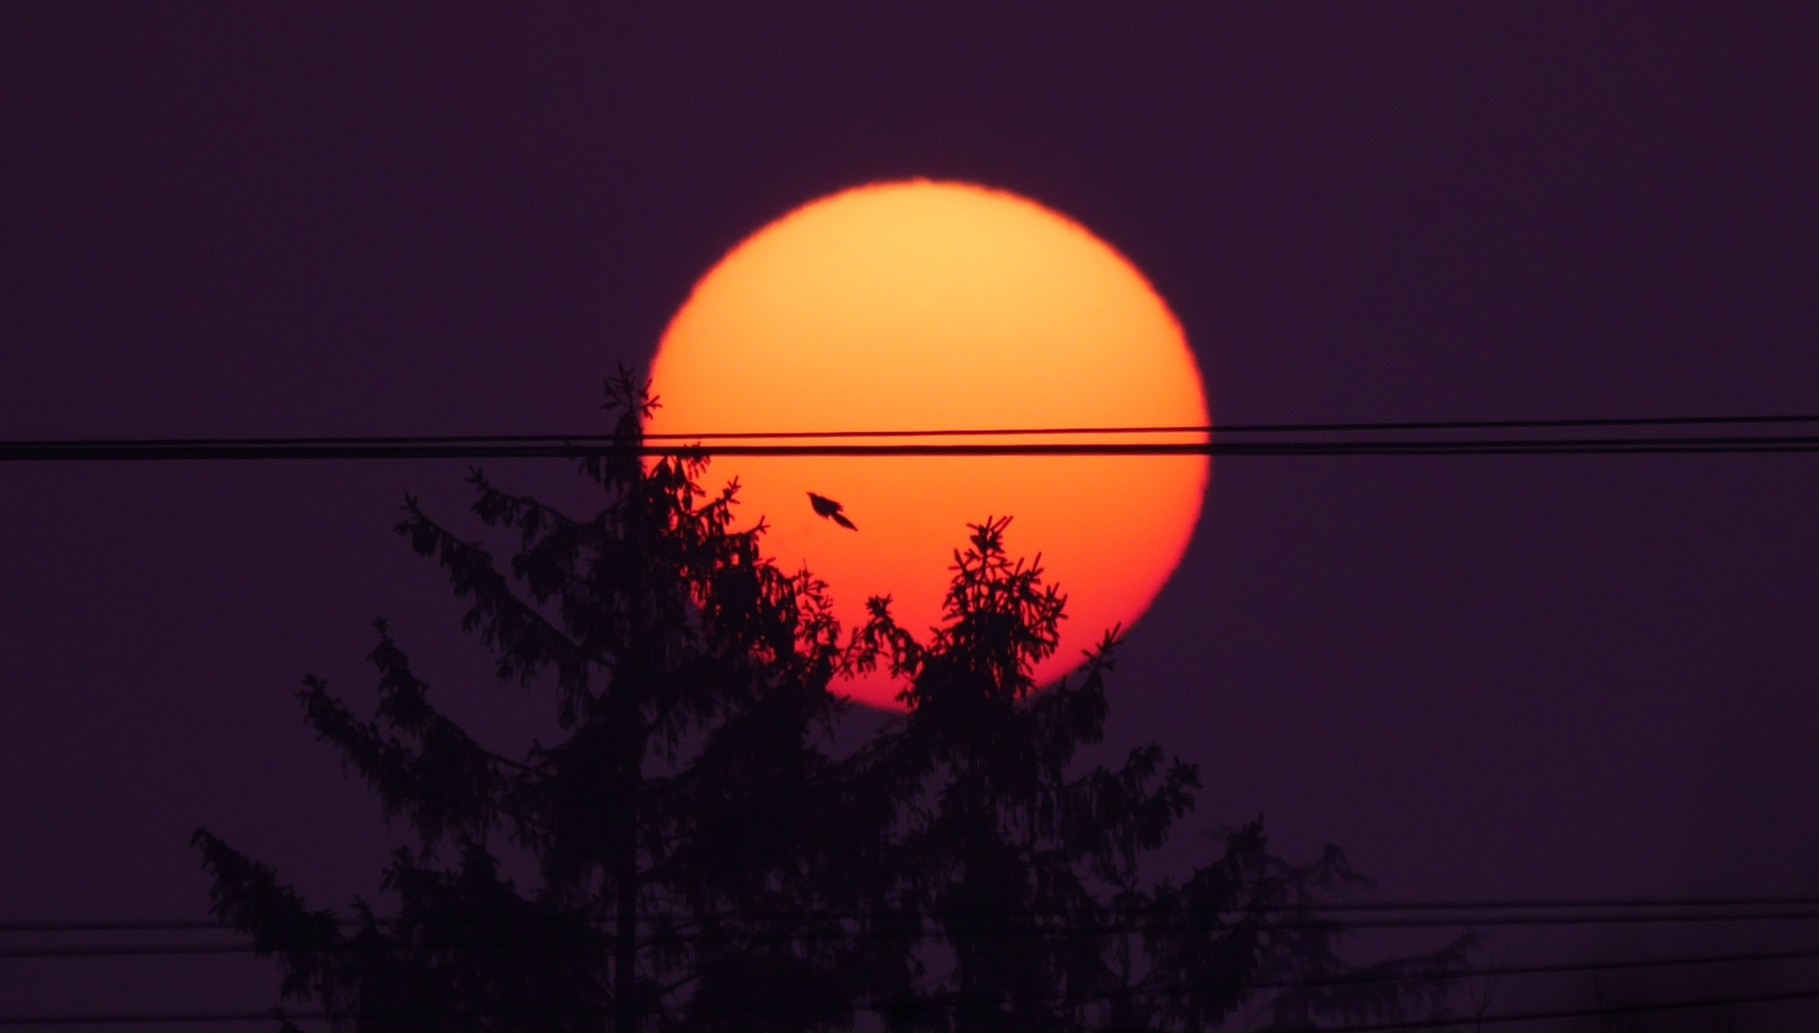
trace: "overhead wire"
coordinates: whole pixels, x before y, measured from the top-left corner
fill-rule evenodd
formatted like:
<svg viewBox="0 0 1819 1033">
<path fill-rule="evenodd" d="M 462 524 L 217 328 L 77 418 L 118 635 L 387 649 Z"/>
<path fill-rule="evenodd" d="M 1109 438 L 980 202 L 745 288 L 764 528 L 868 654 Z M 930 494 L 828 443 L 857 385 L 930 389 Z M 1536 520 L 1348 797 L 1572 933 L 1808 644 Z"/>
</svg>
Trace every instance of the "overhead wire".
<svg viewBox="0 0 1819 1033">
<path fill-rule="evenodd" d="M 1542 420 L 1420 421 L 1329 424 L 1258 424 L 1211 427 L 1078 427 L 671 434 L 646 435 L 645 441 L 690 441 L 689 445 L 645 445 L 633 451 L 613 445 L 611 435 L 497 435 L 316 438 L 74 439 L 0 442 L 0 461 L 69 461 L 266 459 L 567 458 L 635 454 L 642 455 L 860 456 L 865 455 L 1167 455 L 1172 454 L 1314 456 L 1419 455 L 1812 453 L 1819 450 L 1819 435 L 1430 439 L 1309 442 L 1220 443 L 1210 436 L 1263 433 L 1316 433 L 1817 423 L 1819 415 Z M 1344 923 L 1349 928 L 1593 924 L 1627 922 L 1802 920 L 1819 918 L 1814 912 L 1692 915 L 1468 916 L 1462 919 L 1367 920 Z M 1190 434 L 1209 435 L 1204 442 L 1098 442 L 986 444 L 735 445 L 715 441 Z M 1325 909 L 1379 912 L 1462 908 L 1813 905 L 1814 898 L 1729 898 L 1705 901 L 1405 902 L 1401 904 L 1329 906 Z M 1481 1023 L 1541 1020 L 1819 996 L 1819 990 L 1654 1005 L 1475 1017 Z M 25 1024 L 220 1021 L 269 1018 L 269 1013 L 122 1014 L 117 1016 L 24 1017 Z M 1774 952 L 1765 954 L 1531 967 L 1478 974 L 1507 974 L 1808 957 L 1815 952 Z M 218 922 L 91 923 L 0 923 L 0 932 L 223 929 Z M 245 945 L 147 945 L 132 953 L 211 953 L 247 951 Z M 4 950 L 0 957 L 102 956 L 119 944 L 57 949 L 57 954 Z M 1436 1022 L 1329 1027 L 1329 1033 L 1435 1028 Z M 0 1016 L 0 1025 L 22 1024 L 19 1016 Z"/>
<path fill-rule="evenodd" d="M 1249 980 L 1223 984 L 1201 984 L 1177 988 L 1141 987 L 1131 990 L 1025 999 L 1021 1003 L 1088 1004 L 1127 992 L 1136 996 L 1225 993 L 1237 986 L 1252 989 L 1296 989 L 1421 982 L 1451 982 L 1469 979 L 1557 975 L 1673 967 L 1690 968 L 1732 964 L 1758 964 L 1819 959 L 1819 946 L 1810 948 L 1594 961 L 1557 962 L 1467 967 L 1434 972 L 1400 973 L 1370 971 L 1304 978 Z M 539 945 L 514 941 L 497 943 L 437 945 L 436 951 L 458 950 L 480 945 L 517 950 Z M 242 945 L 210 945 L 210 949 L 174 951 L 182 956 L 251 952 Z M 948 1001 L 952 994 L 935 994 L 930 997 L 937 1002 Z"/>
<path fill-rule="evenodd" d="M 1244 443 L 1198 442 L 1115 442 L 983 444 L 963 443 L 920 444 L 746 445 L 683 446 L 649 445 L 634 447 L 556 443 L 501 445 L 357 444 L 335 445 L 134 445 L 71 446 L 0 442 L 0 462 L 243 461 L 485 459 L 559 459 L 712 456 L 789 457 L 1138 456 L 1193 455 L 1221 456 L 1322 457 L 1399 456 L 1760 454 L 1819 452 L 1819 435 L 1775 436 L 1641 439 L 1403 440 Z"/>
<path fill-rule="evenodd" d="M 1262 423 L 992 428 L 904 429 L 856 429 L 805 431 L 723 431 L 642 433 L 644 440 L 699 441 L 746 439 L 806 439 L 1011 436 L 1210 433 L 1235 434 L 1262 433 L 1518 429 L 1819 423 L 1819 414 L 1650 417 L 1529 418 L 1492 420 Z M 18 443 L 83 446 L 208 444 L 219 445 L 339 444 L 494 443 L 557 441 L 611 443 L 617 435 L 606 433 L 545 433 L 521 434 L 359 436 L 84 438 L 46 439 Z"/>
<path fill-rule="evenodd" d="M 1626 436 L 1422 438 L 1256 441 L 1228 441 L 1221 438 L 1258 434 L 1349 435 L 1354 433 L 1750 426 L 1819 424 L 1819 414 L 1321 423 L 1259 423 L 1222 425 L 755 431 L 646 434 L 636 447 L 625 447 L 611 434 L 500 434 L 313 437 L 81 438 L 0 441 L 0 462 L 550 458 L 701 455 L 784 456 L 1198 455 L 1273 456 L 1769 453 L 1819 451 L 1819 434 L 1706 434 L 1645 437 Z M 1103 438 L 1194 434 L 1198 441 L 959 441 L 930 439 L 1032 437 Z"/>
<path fill-rule="evenodd" d="M 1575 1019 L 1819 999 L 1819 986 L 1779 991 L 1708 996 L 1701 998 L 1603 1005 L 1586 1008 L 1552 1009 L 1437 1017 L 1425 1019 L 1319 1026 L 1320 1033 L 1385 1033 Z M 0 1026 L 30 1026 L 196 1024 L 239 1022 L 269 1022 L 279 1014 L 278 1008 L 261 1011 L 161 1011 L 66 1013 L 0 1013 Z M 501 1010 L 401 1009 L 366 1015 L 353 1011 L 282 1011 L 284 1018 L 294 1021 L 329 1021 L 359 1018 L 420 1019 L 447 1018 L 540 1018 L 608 1016 L 614 1013 L 610 1007 Z M 800 1005 L 747 1004 L 712 1011 L 745 1015 L 821 1013 L 829 1009 Z M 647 1006 L 637 1009 L 639 1015 L 691 1013 L 685 1005 L 671 1007 Z M 1158 1029 L 1124 1026 L 1092 1028 L 1106 1033 L 1165 1033 Z M 891 1009 L 875 1005 L 852 1008 L 856 1012 L 883 1012 Z"/>
<path fill-rule="evenodd" d="M 1819 986 L 1792 990 L 1746 994 L 1735 994 L 1680 1000 L 1607 1005 L 1578 1009 L 1548 1009 L 1441 1017 L 1429 1019 L 1325 1025 L 1318 1028 L 1318 1033 L 1406 1033 L 1417 1030 L 1454 1029 L 1473 1029 L 1487 1025 L 1609 1017 L 1658 1012 L 1730 1007 L 1743 1005 L 1819 999 Z M 1104 1033 L 1164 1033 L 1160 1030 L 1104 1028 Z"/>
<path fill-rule="evenodd" d="M 1262 990 L 1549 975 L 1564 975 L 1634 969 L 1800 961 L 1819 958 L 1819 948 L 1471 967 L 1432 973 L 1342 973 L 1330 976 L 1252 981 L 1246 987 Z M 1547 900 L 1398 901 L 1375 904 L 1334 904 L 1327 907 L 1415 912 L 1466 906 L 1485 911 L 1532 909 L 1658 909 L 1665 905 L 1688 909 L 1745 905 L 1800 906 L 1813 902 L 1805 897 L 1720 897 L 1712 898 L 1562 898 Z M 1805 990 L 1630 1006 L 1503 1013 L 1433 1022 L 1423 1020 L 1324 1027 L 1323 1033 L 1367 1033 L 1439 1028 L 1467 1021 L 1491 1024 L 1624 1014 L 1628 1012 L 1723 1006 L 1809 998 L 1819 993 Z M 270 1019 L 270 1013 L 226 1012 L 69 1014 L 0 1015 L 0 1025 L 55 1025 L 257 1021 Z M 192 945 L 140 945 L 122 952 L 80 946 L 47 951 L 0 951 L 0 958 L 99 956 L 110 954 L 201 954 L 250 953 L 250 944 Z M 1126 992 L 1138 997 L 1226 992 L 1232 987 L 1207 984 L 1176 988 L 1144 987 L 1098 994 L 1063 995 L 1019 1002 L 1088 1007 Z M 184 922 L 48 923 L 14 922 L 0 926 L 0 932 L 92 931 L 98 929 L 224 928 L 216 924 Z M 1611 916 L 1507 916 L 1501 921 L 1482 921 L 1483 915 L 1471 917 L 1475 924 L 1550 923 L 1560 919 L 1602 921 Z M 509 941 L 448 944 L 443 949 L 495 946 L 521 950 L 539 945 L 516 937 Z M 954 993 L 935 993 L 918 999 L 918 1006 L 951 1008 L 963 1002 Z M 1813 918 L 1816 914 L 1772 911 L 1751 918 Z M 1699 920 L 1703 915 L 1648 916 L 1643 920 Z M 331 1019 L 337 1015 L 326 1012 L 291 1014 L 296 1019 Z M 572 941 L 547 946 L 578 945 L 586 941 Z"/>
<path fill-rule="evenodd" d="M 1092 924 L 1067 924 L 965 929 L 848 929 L 844 925 L 805 929 L 761 929 L 642 933 L 639 943 L 681 945 L 709 942 L 792 943 L 820 941 L 981 940 L 1068 936 L 1088 937 L 1129 935 L 1143 931 L 1140 925 L 1127 921 Z M 1672 924 L 1819 921 L 1819 911 L 1781 912 L 1668 914 L 1466 915 L 1443 918 L 1393 918 L 1338 921 L 1298 918 L 1267 923 L 1271 930 L 1324 929 L 1338 932 L 1374 929 L 1458 929 Z M 41 960 L 74 958 L 198 956 L 257 952 L 253 943 L 133 943 L 109 943 L 0 947 L 0 960 Z M 555 949 L 604 943 L 606 934 L 594 927 L 560 930 L 542 938 L 519 936 L 474 938 L 438 945 L 447 949 Z M 341 944 L 315 949 L 341 951 L 416 949 L 417 944 Z M 424 926 L 451 927 L 470 924 L 498 928 L 510 926 L 513 922 L 478 919 L 473 922 L 425 922 Z M 1188 923 L 1163 926 L 1171 932 L 1209 928 L 1187 914 Z M 362 920 L 336 919 L 331 924 L 342 928 L 360 924 Z M 197 931 L 237 931 L 219 925 L 192 927 Z"/>
<path fill-rule="evenodd" d="M 1191 909 L 1192 914 L 1205 915 L 1433 912 L 1437 911 L 1568 911 L 1600 909 L 1616 912 L 1644 909 L 1685 909 L 1742 908 L 1819 909 L 1819 896 L 1794 896 L 1638 897 L 1589 897 L 1414 899 L 1375 902 L 1345 901 L 1317 902 L 1294 905 L 1249 905 Z M 232 929 L 230 925 L 207 919 L 154 918 L 97 918 L 0 921 L 0 935 L 34 933 L 176 931 Z M 716 919 L 783 920 L 859 918 L 857 913 L 805 909 L 786 913 L 745 910 L 715 910 L 702 916 Z M 968 916 L 1023 916 L 1060 914 L 1052 909 L 1011 908 L 1000 910 L 967 912 Z M 531 916 L 517 919 L 492 917 L 472 921 L 487 924 L 540 924 L 560 920 L 552 917 Z M 364 919 L 345 918 L 334 920 L 343 925 L 364 925 Z M 382 917 L 375 920 L 380 924 L 396 923 L 398 918 Z M 1798 912 L 1798 917 L 1819 917 L 1819 913 Z"/>
<path fill-rule="evenodd" d="M 1753 920 L 1819 920 L 1819 897 L 1548 897 L 1522 901 L 1514 898 L 1462 898 L 1458 900 L 1382 900 L 1378 902 L 1331 902 L 1277 906 L 1234 906 L 1230 908 L 1124 909 L 1126 917 L 1165 915 L 1194 918 L 1264 915 L 1349 915 L 1353 913 L 1467 913 L 1436 918 L 1372 918 L 1327 922 L 1304 922 L 1304 926 L 1327 928 L 1460 928 L 1466 926 L 1599 926 L 1606 924 L 1682 922 L 1749 922 Z M 232 925 L 207 918 L 53 918 L 0 922 L 0 935 L 83 933 L 190 933 L 194 931 L 234 931 Z M 804 908 L 799 911 L 752 911 L 748 909 L 721 909 L 692 917 L 741 922 L 821 922 L 862 919 L 860 914 Z M 430 926 L 556 926 L 567 921 L 547 914 L 519 917 L 413 918 L 412 923 Z M 1036 918 L 1060 916 L 1054 909 L 1008 908 L 966 912 L 967 918 Z M 336 917 L 328 920 L 342 929 L 365 925 L 366 918 Z M 1512 911 L 1566 911 L 1566 915 L 1507 915 Z M 401 924 L 398 917 L 372 918 L 377 926 Z M 1599 915 L 1575 915 L 1575 911 L 1604 911 Z M 1278 921 L 1274 928 L 1296 928 Z M 952 918 L 938 913 L 927 918 Z"/>
<path fill-rule="evenodd" d="M 1089 1004 L 1124 995 L 1147 997 L 1174 995 L 1226 994 L 1235 988 L 1256 989 L 1298 989 L 1403 983 L 1450 982 L 1470 979 L 1573 974 L 1655 968 L 1686 967 L 1819 959 L 1819 949 L 1803 949 L 1597 961 L 1540 963 L 1468 967 L 1435 972 L 1400 973 L 1369 971 L 1308 978 L 1241 980 L 1176 988 L 1152 986 L 1087 994 L 1021 999 L 1021 1003 L 1049 1003 L 1063 1006 Z M 937 995 L 938 1002 L 948 1002 L 957 995 Z"/>
</svg>

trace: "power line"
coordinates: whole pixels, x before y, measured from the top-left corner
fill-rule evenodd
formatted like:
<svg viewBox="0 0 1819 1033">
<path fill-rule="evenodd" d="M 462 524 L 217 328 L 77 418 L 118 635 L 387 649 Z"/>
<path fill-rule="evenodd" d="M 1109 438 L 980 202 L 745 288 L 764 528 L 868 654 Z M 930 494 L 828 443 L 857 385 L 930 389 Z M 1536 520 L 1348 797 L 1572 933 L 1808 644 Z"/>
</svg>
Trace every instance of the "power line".
<svg viewBox="0 0 1819 1033">
<path fill-rule="evenodd" d="M 1402 456 L 1755 454 L 1819 452 L 1819 435 L 1637 437 L 1420 440 L 1416 439 L 1325 442 L 1148 442 L 741 445 L 644 445 L 633 447 L 553 441 L 505 444 L 439 443 L 244 444 L 168 443 L 65 444 L 33 442 L 0 442 L 0 462 L 396 460 L 405 459 L 560 459 L 700 456 L 801 457 L 1165 456 L 1172 455 L 1306 457 Z"/>
<path fill-rule="evenodd" d="M 1319 1033 L 1378 1033 L 1583 1018 L 1819 999 L 1819 987 L 1794 990 L 1645 1003 L 1603 1005 L 1590 1008 L 1494 1013 L 1483 1015 L 1326 1026 Z M 227 1011 L 0 1014 L 0 1026 L 23 1026 L 192 1024 L 269 1021 L 277 1015 L 277 1009 L 261 1011 Z M 545 1018 L 612 1015 L 610 1007 L 463 1011 L 454 1009 L 390 1010 L 365 1016 L 392 1018 Z M 749 1005 L 715 1010 L 735 1014 L 798 1013 L 829 1010 L 802 1005 Z M 360 1012 L 323 1011 L 285 1012 L 285 1018 L 306 1021 L 329 1021 L 362 1017 Z M 686 1006 L 638 1008 L 639 1014 L 687 1014 Z M 1162 1033 L 1158 1031 L 1125 1027 L 1095 1027 L 1105 1033 Z M 860 1006 L 852 1011 L 875 1012 L 886 1010 L 879 1006 Z"/>
<path fill-rule="evenodd" d="M 1322 423 L 1264 423 L 1221 425 L 754 431 L 649 434 L 635 447 L 623 447 L 612 434 L 504 434 L 316 437 L 104 438 L 0 441 L 0 462 L 103 461 L 556 458 L 698 455 L 788 456 L 1199 455 L 1256 456 L 1598 454 L 1762 453 L 1819 451 L 1819 434 L 1709 434 L 1645 437 L 1620 436 L 1424 438 L 1258 441 L 1219 440 L 1249 434 L 1338 435 L 1372 432 L 1603 429 L 1658 427 L 1727 427 L 1819 424 L 1819 414 Z M 926 439 L 1031 437 L 1122 438 L 1193 434 L 1199 441 L 1149 441 L 987 442 Z M 777 444 L 794 440 L 813 444 Z"/>
<path fill-rule="evenodd" d="M 1517 976 L 1574 974 L 1648 968 L 1693 967 L 1726 964 L 1819 959 L 1819 949 L 1808 949 L 1588 962 L 1567 962 L 1477 967 L 1434 972 L 1400 974 L 1371 971 L 1307 978 L 1271 980 L 1239 980 L 1178 988 L 1143 987 L 1130 990 L 1013 1000 L 1016 1004 L 1047 1003 L 1065 1006 L 1096 1003 L 1125 993 L 1148 997 L 1173 995 L 1226 994 L 1235 989 L 1296 989 L 1401 983 L 1448 982 L 1470 979 Z M 955 1003 L 959 994 L 938 995 L 937 1003 Z"/>
<path fill-rule="evenodd" d="M 1418 899 L 1375 902 L 1332 902 L 1274 906 L 1257 905 L 1191 909 L 1197 915 L 1376 913 L 1451 911 L 1547 911 L 1602 910 L 1750 908 L 1819 909 L 1819 897 L 1810 896 L 1651 897 L 1467 898 L 1456 900 Z M 96 919 L 18 920 L 0 923 L 0 934 L 89 932 L 134 932 L 222 930 L 234 927 L 212 919 Z M 714 911 L 704 916 L 719 919 L 782 920 L 858 918 L 859 914 L 820 911 L 764 912 Z M 453 923 L 433 919 L 430 924 L 543 924 L 562 920 L 556 916 L 482 917 Z M 966 912 L 969 917 L 1034 916 L 1060 914 L 1054 910 L 1020 908 Z M 363 919 L 338 918 L 335 923 L 350 927 L 365 924 Z M 376 918 L 380 925 L 397 923 L 398 918 Z"/>
<path fill-rule="evenodd" d="M 1504 429 L 1561 429 L 1579 427 L 1619 427 L 1786 424 L 1819 423 L 1819 414 L 1771 416 L 1625 417 L 1440 421 L 1263 423 L 1173 426 L 1125 426 L 908 430 L 865 430 L 768 432 L 672 433 L 644 435 L 648 439 L 680 440 L 909 437 L 1032 435 L 1063 435 L 1197 433 L 1245 434 L 1256 433 L 1338 433 L 1388 431 L 1446 431 Z"/>
<path fill-rule="evenodd" d="M 1152 434 L 1345 433 L 1365 431 L 1408 431 L 1724 425 L 1750 425 L 1819 423 L 1819 414 L 1776 415 L 1531 419 L 1325 423 L 1266 423 L 1164 426 L 1152 425 L 1010 428 L 897 429 L 805 431 L 751 431 L 643 434 L 645 440 L 701 442 L 717 440 L 895 438 Z M 550 442 L 613 443 L 617 435 L 600 433 L 576 434 L 525 434 L 167 438 L 80 438 L 6 442 L 16 444 L 92 447 L 142 445 L 334 445 L 357 444 L 493 444 Z"/>
<path fill-rule="evenodd" d="M 1321 1026 L 1318 1033 L 1404 1033 L 1408 1031 L 1453 1028 L 1463 1029 L 1474 1026 L 1584 1018 L 1595 1018 L 1655 1012 L 1675 1011 L 1814 999 L 1819 999 L 1819 987 L 1764 993 L 1729 995 L 1695 999 L 1605 1006 L 1586 1009 L 1537 1010 L 1408 1021 Z M 1113 1030 L 1105 1027 L 1107 1033 L 1150 1033 L 1141 1029 Z"/>
<path fill-rule="evenodd" d="M 1819 911 L 1785 912 L 1670 914 L 1622 914 L 1523 916 L 1469 915 L 1444 918 L 1366 919 L 1343 922 L 1299 919 L 1267 923 L 1270 930 L 1317 929 L 1348 931 L 1371 929 L 1444 929 L 1783 921 L 1819 921 Z M 648 944 L 684 944 L 708 942 L 774 942 L 789 943 L 837 940 L 981 940 L 1031 937 L 1132 935 L 1143 930 L 1139 924 L 1117 923 L 971 929 L 895 929 L 873 930 L 836 928 L 766 931 L 760 930 L 641 934 L 639 941 Z M 253 943 L 114 943 L 0 948 L 0 960 L 37 960 L 113 957 L 165 957 L 255 953 Z M 604 943 L 604 933 L 578 929 L 563 935 L 536 937 L 487 937 L 437 945 L 439 949 L 555 949 Z M 343 952 L 410 950 L 414 945 L 344 943 L 306 949 Z M 1181 931 L 1202 928 L 1191 913 Z M 350 920 L 336 920 L 338 926 L 350 925 Z"/>
<path fill-rule="evenodd" d="M 1148 988 L 1131 992 L 1149 996 L 1176 992 L 1188 994 L 1225 993 L 1237 986 L 1259 989 L 1280 989 L 1434 981 L 1442 982 L 1478 978 L 1570 974 L 1667 967 L 1701 967 L 1718 965 L 1819 959 L 1819 947 L 1773 951 L 1629 959 L 1609 961 L 1561 962 L 1464 968 L 1435 973 L 1395 974 L 1377 972 L 1345 973 L 1332 976 L 1297 979 L 1244 981 L 1240 983 L 1199 985 L 1172 990 Z M 521 940 L 437 945 L 434 950 L 457 950 L 478 947 L 518 950 L 545 946 L 549 947 L 585 945 L 582 941 L 536 943 Z M 160 953 L 180 955 L 242 954 L 250 951 L 246 945 L 219 944 L 215 945 L 183 945 L 182 949 Z M 1104 999 L 1108 994 L 1044 997 L 1041 1003 L 1078 1004 Z M 64 953 L 14 955 L 0 951 L 0 958 L 94 956 L 76 947 Z M 953 995 L 937 995 L 944 1001 Z"/>
</svg>

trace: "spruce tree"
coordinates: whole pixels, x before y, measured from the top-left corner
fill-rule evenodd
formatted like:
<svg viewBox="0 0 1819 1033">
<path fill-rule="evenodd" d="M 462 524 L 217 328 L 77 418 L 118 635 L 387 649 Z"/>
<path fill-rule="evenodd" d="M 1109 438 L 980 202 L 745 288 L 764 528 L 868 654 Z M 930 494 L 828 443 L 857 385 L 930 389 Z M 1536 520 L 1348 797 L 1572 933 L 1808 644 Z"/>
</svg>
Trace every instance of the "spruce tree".
<svg viewBox="0 0 1819 1033">
<path fill-rule="evenodd" d="M 1009 559 L 1005 517 L 979 523 L 955 558 L 943 621 L 925 644 L 891 618 L 889 598 L 870 600 L 868 621 L 842 641 L 823 588 L 806 572 L 784 574 L 760 555 L 762 524 L 734 530 L 735 485 L 704 495 L 698 452 L 646 463 L 636 454 L 651 395 L 624 372 L 608 385 L 615 448 L 581 466 L 603 495 L 600 511 L 585 520 L 499 488 L 474 470 L 475 515 L 518 541 L 508 568 L 408 500 L 397 531 L 442 567 L 467 608 L 463 623 L 493 654 L 495 680 L 551 688 L 562 739 L 512 758 L 487 750 L 441 713 L 383 622 L 370 658 L 379 675 L 377 713 L 365 720 L 312 676 L 299 694 L 308 723 L 416 834 L 383 867 L 384 911 L 358 899 L 346 915 L 311 906 L 273 870 L 198 828 L 215 913 L 279 961 L 286 1002 L 315 1002 L 342 1030 L 524 1030 L 843 1030 L 869 1012 L 897 1031 L 1204 1030 L 1251 1018 L 1285 1031 L 1333 1018 L 1397 1017 L 1444 1003 L 1438 979 L 1460 961 L 1465 942 L 1363 971 L 1344 964 L 1335 947 L 1342 929 L 1313 908 L 1364 883 L 1335 849 L 1303 867 L 1269 855 L 1259 819 L 1228 835 L 1218 855 L 1183 879 L 1144 884 L 1138 867 L 1193 805 L 1198 772 L 1153 744 L 1133 749 L 1119 765 L 1076 768 L 1077 751 L 1101 740 L 1119 637 L 1113 628 L 1069 679 L 1038 693 L 1031 671 L 1056 649 L 1066 601 L 1036 562 Z M 848 756 L 831 756 L 827 736 L 847 705 L 828 690 L 835 674 L 885 666 L 903 681 L 906 712 Z M 505 873 L 517 855 L 534 863 L 525 884 Z"/>
<path fill-rule="evenodd" d="M 826 690 L 838 659 L 835 625 L 821 587 L 804 573 L 786 575 L 759 555 L 760 527 L 733 529 L 734 484 L 708 497 L 696 485 L 704 460 L 698 453 L 642 463 L 640 427 L 654 400 L 625 371 L 608 384 L 608 406 L 618 413 L 612 452 L 581 464 L 604 497 L 598 514 L 580 519 L 471 475 L 477 517 L 519 540 L 507 571 L 481 543 L 458 536 L 408 498 L 397 532 L 441 565 L 467 609 L 463 623 L 493 654 L 496 680 L 553 687 L 562 740 L 510 758 L 486 750 L 430 704 L 429 692 L 384 624 L 370 659 L 380 673 L 376 716 L 363 720 L 313 676 L 299 695 L 308 722 L 415 832 L 417 841 L 396 850 L 381 879 L 395 915 L 358 900 L 348 918 L 310 906 L 274 872 L 203 829 L 193 837 L 213 878 L 213 910 L 281 963 L 285 999 L 316 1002 L 344 1028 L 375 1030 L 821 1029 L 845 1027 L 865 985 L 887 977 L 902 942 L 848 939 L 819 916 L 851 902 L 828 898 L 827 858 L 860 853 L 861 826 L 817 798 L 835 780 L 820 735 L 845 705 Z M 535 858 L 533 883 L 522 887 L 502 872 L 501 849 Z"/>
<path fill-rule="evenodd" d="M 1031 671 L 1057 648 L 1066 598 L 1044 579 L 1041 561 L 1011 560 L 1004 541 L 1009 517 L 973 525 L 967 549 L 955 551 L 943 622 L 925 645 L 893 620 L 888 597 L 870 600 L 870 621 L 854 636 L 848 660 L 863 671 L 883 665 L 903 680 L 907 714 L 877 753 L 873 777 L 888 771 L 902 805 L 919 813 L 896 842 L 893 869 L 900 915 L 924 929 L 945 960 L 945 974 L 921 980 L 888 1016 L 896 1029 L 941 1031 L 1210 1030 L 1241 1014 L 1280 1030 L 1317 1028 L 1316 1021 L 1396 1019 L 1417 1011 L 1432 1017 L 1445 1005 L 1444 976 L 1463 962 L 1474 941 L 1467 936 L 1429 952 L 1362 968 L 1346 965 L 1336 950 L 1344 928 L 1313 909 L 1369 884 L 1330 846 L 1314 864 L 1294 866 L 1269 853 L 1260 818 L 1225 836 L 1221 854 L 1183 880 L 1142 885 L 1139 862 L 1164 844 L 1175 822 L 1192 809 L 1198 770 L 1153 744 L 1133 748 L 1120 765 L 1072 770 L 1079 747 L 1100 742 L 1108 709 L 1106 686 L 1120 640 L 1115 627 L 1085 656 L 1081 672 L 1038 694 Z"/>
</svg>

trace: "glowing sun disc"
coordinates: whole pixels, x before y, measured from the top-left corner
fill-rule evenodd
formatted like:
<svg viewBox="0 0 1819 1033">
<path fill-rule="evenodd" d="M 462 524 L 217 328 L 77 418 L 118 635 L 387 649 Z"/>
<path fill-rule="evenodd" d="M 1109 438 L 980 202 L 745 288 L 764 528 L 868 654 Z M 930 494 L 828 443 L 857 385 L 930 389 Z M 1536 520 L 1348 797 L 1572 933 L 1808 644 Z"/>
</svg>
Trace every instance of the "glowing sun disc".
<svg viewBox="0 0 1819 1033">
<path fill-rule="evenodd" d="M 863 186 L 814 201 L 783 216 L 740 243 L 702 278 L 663 335 L 650 375 L 662 405 L 645 429 L 650 433 L 921 430 L 1062 427 L 1205 426 L 1209 421 L 1200 375 L 1177 320 L 1134 265 L 1078 224 L 1025 198 L 972 185 L 918 180 Z M 828 583 L 843 630 L 863 624 L 867 597 L 890 594 L 897 621 L 921 636 L 938 623 L 955 550 L 966 545 L 967 524 L 1009 515 L 1006 545 L 1012 556 L 1041 556 L 1047 579 L 1069 596 L 1060 649 L 1035 672 L 1043 685 L 1065 675 L 1109 628 L 1135 623 L 1176 568 L 1197 523 L 1211 464 L 1205 455 L 1012 456 L 715 457 L 702 485 L 712 491 L 737 477 L 740 525 L 766 520 L 765 551 L 788 572 L 805 567 Z M 914 439 L 957 443 L 1204 442 L 1203 433 Z M 881 673 L 836 683 L 835 689 L 873 706 L 900 710 L 897 685 Z M 838 501 L 855 531 L 815 512 L 808 492 Z"/>
</svg>

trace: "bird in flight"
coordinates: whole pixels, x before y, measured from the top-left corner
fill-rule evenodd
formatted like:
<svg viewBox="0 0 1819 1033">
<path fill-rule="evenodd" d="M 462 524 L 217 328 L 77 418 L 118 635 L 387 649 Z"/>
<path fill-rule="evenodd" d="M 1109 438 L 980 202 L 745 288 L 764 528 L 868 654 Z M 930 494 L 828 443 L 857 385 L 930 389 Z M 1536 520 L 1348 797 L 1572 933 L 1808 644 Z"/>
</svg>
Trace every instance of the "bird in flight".
<svg viewBox="0 0 1819 1033">
<path fill-rule="evenodd" d="M 808 492 L 808 497 L 815 512 L 824 517 L 832 519 L 835 523 L 850 530 L 857 530 L 856 525 L 842 514 L 843 506 L 838 502 L 812 492 Z"/>
</svg>

